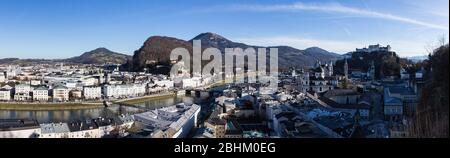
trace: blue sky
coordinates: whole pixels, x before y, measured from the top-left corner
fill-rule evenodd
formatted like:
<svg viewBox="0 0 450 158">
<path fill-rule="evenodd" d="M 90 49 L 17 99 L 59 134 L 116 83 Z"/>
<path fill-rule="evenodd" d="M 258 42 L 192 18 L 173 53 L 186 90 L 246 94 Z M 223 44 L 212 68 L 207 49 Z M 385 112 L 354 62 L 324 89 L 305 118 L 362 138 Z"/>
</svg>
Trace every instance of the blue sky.
<svg viewBox="0 0 450 158">
<path fill-rule="evenodd" d="M 72 0 L 68 1 L 56 0 L 0 0 L 0 58 L 12 57 L 25 58 L 65 58 L 79 55 L 84 52 L 100 47 L 105 47 L 111 50 L 131 55 L 134 51 L 138 49 L 147 38 L 154 35 L 163 35 L 188 40 L 200 33 L 207 32 L 215 32 L 234 41 L 263 46 L 276 45 L 287 45 L 302 49 L 313 46 L 318 46 L 339 53 L 345 53 L 353 50 L 357 47 L 364 47 L 370 44 L 390 44 L 396 52 L 402 56 L 426 55 L 428 48 L 436 43 L 440 37 L 445 37 L 448 41 L 449 29 L 449 0 L 348 0 L 344 1 L 332 0 L 282 0 L 274 1 L 252 0 L 233 0 L 221 1 L 199 0 L 194 1 L 178 0 Z"/>
</svg>

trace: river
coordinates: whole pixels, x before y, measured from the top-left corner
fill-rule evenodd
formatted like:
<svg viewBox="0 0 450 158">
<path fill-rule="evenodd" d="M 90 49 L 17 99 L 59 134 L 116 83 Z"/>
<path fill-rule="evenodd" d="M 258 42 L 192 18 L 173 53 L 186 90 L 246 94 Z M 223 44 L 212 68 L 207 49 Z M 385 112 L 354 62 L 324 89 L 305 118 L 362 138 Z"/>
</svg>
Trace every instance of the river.
<svg viewBox="0 0 450 158">
<path fill-rule="evenodd" d="M 0 110 L 0 119 L 36 119 L 39 123 L 62 122 L 67 122 L 79 120 L 83 120 L 101 117 L 107 117 L 111 115 L 116 115 L 120 112 L 122 113 L 131 112 L 136 110 L 135 108 L 125 107 L 118 108 L 120 107 L 118 105 L 107 108 L 78 109 L 68 110 L 41 110 L 37 111 L 29 110 Z M 189 96 L 174 96 L 174 97 L 150 99 L 144 102 L 135 104 L 135 105 L 143 107 L 146 109 L 151 110 L 184 102 L 184 103 L 191 104 L 197 99 Z"/>
</svg>

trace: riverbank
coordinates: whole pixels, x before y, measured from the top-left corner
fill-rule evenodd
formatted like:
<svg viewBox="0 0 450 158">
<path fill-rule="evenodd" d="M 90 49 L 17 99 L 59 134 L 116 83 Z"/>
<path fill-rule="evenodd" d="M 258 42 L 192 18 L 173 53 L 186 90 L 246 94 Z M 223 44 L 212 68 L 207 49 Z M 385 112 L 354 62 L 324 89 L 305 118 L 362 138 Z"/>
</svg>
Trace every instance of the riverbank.
<svg viewBox="0 0 450 158">
<path fill-rule="evenodd" d="M 139 97 L 123 99 L 119 100 L 113 101 L 113 103 L 117 103 L 134 104 L 142 103 L 144 102 L 153 100 L 158 99 L 168 98 L 176 96 L 177 95 L 173 92 L 166 92 L 168 93 L 156 94 L 150 95 Z"/>
<path fill-rule="evenodd" d="M 17 111 L 26 110 L 36 111 L 43 110 L 64 110 L 83 109 L 89 109 L 102 107 L 105 106 L 101 103 L 47 103 L 43 104 L 37 103 L 0 103 L 0 110 L 19 110 Z"/>
<path fill-rule="evenodd" d="M 100 101 L 94 102 L 83 102 L 51 103 L 24 103 L 4 102 L 0 102 L 0 110 L 12 110 L 25 111 L 30 110 L 28 111 L 51 110 L 62 110 L 91 109 L 95 108 L 104 107 L 104 103 Z M 167 93 L 156 94 L 139 97 L 122 99 L 117 100 L 113 100 L 112 103 L 138 104 L 143 102 L 155 100 L 159 99 L 163 99 L 177 96 L 176 92 L 165 92 Z M 221 86 L 225 84 L 224 82 L 215 82 L 207 87 L 211 88 L 218 86 Z"/>
<path fill-rule="evenodd" d="M 21 110 L 23 111 L 28 110 L 32 111 L 47 110 L 62 110 L 85 109 L 90 109 L 94 108 L 105 107 L 104 106 L 103 102 L 98 101 L 100 102 L 81 102 L 73 103 L 75 102 L 59 103 L 18 103 L 4 102 L 0 102 L 0 110 Z M 166 92 L 168 93 L 157 94 L 139 97 L 133 98 L 122 99 L 114 101 L 112 102 L 115 103 L 136 104 L 156 99 L 160 99 L 172 97 L 176 96 L 176 94 L 172 92 Z"/>
</svg>

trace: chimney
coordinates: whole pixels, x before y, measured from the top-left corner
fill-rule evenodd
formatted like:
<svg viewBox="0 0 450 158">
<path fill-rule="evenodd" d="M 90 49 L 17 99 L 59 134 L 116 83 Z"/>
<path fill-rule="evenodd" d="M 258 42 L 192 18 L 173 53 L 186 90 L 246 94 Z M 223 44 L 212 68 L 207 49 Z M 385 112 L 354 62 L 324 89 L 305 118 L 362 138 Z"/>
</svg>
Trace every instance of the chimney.
<svg viewBox="0 0 450 158">
<path fill-rule="evenodd" d="M 222 106 L 222 113 L 226 113 L 227 112 L 226 107 L 226 105 L 224 103 Z"/>
</svg>

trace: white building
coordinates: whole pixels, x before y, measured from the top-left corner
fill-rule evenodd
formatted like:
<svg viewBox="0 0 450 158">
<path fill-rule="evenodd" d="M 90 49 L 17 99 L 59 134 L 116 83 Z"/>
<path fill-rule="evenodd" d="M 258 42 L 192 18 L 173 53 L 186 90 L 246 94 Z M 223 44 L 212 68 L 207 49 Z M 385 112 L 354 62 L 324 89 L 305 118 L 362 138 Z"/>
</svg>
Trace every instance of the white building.
<svg viewBox="0 0 450 158">
<path fill-rule="evenodd" d="M 164 87 L 170 89 L 174 87 L 174 82 L 171 80 L 159 80 L 154 82 L 156 86 L 157 85 L 161 87 Z"/>
<path fill-rule="evenodd" d="M 30 85 L 26 84 L 19 84 L 15 86 L 15 91 L 16 95 L 18 93 L 30 93 L 32 91 L 32 87 Z"/>
<path fill-rule="evenodd" d="M 182 87 L 183 89 L 190 88 L 195 88 L 201 86 L 202 86 L 202 81 L 201 77 L 191 77 L 193 78 L 188 78 L 182 79 Z"/>
<path fill-rule="evenodd" d="M 357 48 L 356 51 L 357 52 L 364 52 L 369 53 L 382 51 L 383 52 L 390 52 L 391 50 L 391 49 L 390 45 L 388 45 L 385 47 L 384 47 L 379 44 L 375 45 L 369 45 L 369 47 L 367 48 L 360 48 L 362 49 Z"/>
<path fill-rule="evenodd" d="M 53 100 L 56 101 L 68 101 L 69 99 L 69 89 L 67 87 L 63 86 L 57 86 L 53 88 Z"/>
<path fill-rule="evenodd" d="M 155 138 L 182 138 L 186 137 L 190 130 L 197 125 L 198 115 L 200 113 L 201 107 L 195 104 L 189 106 L 183 103 L 147 112 L 134 115 L 133 116 L 135 120 L 149 126 L 154 129 L 151 136 Z"/>
<path fill-rule="evenodd" d="M 39 87 L 33 90 L 33 100 L 36 101 L 48 101 L 49 96 L 48 93 L 48 88 L 43 86 Z"/>
<path fill-rule="evenodd" d="M 30 83 L 30 85 L 35 86 L 41 85 L 41 81 L 39 80 L 31 80 Z"/>
<path fill-rule="evenodd" d="M 105 85 L 103 88 L 103 95 L 107 97 L 117 98 L 126 97 L 133 97 L 138 96 L 145 95 L 146 91 L 146 86 L 143 84 L 130 84 L 128 85 Z"/>
<path fill-rule="evenodd" d="M 85 99 L 100 99 L 102 94 L 101 87 L 93 86 L 91 87 L 84 87 L 83 90 L 83 95 Z"/>
<path fill-rule="evenodd" d="M 332 72 L 332 64 L 328 65 L 328 64 L 323 65 L 319 62 L 315 65 L 319 65 L 309 71 L 303 71 L 295 75 L 299 76 L 297 81 L 298 83 L 298 88 L 301 92 L 305 93 L 308 91 L 313 91 L 318 93 L 322 93 L 328 91 L 328 90 L 332 90 L 339 84 L 337 76 L 335 76 Z"/>
<path fill-rule="evenodd" d="M 11 79 L 21 73 L 21 71 L 20 67 L 16 66 L 12 66 L 10 65 L 7 70 L 6 74 L 6 78 Z"/>
<path fill-rule="evenodd" d="M 6 77 L 4 73 L 5 72 L 0 72 L 0 83 L 2 83 L 6 81 Z"/>
<path fill-rule="evenodd" d="M 32 92 L 32 87 L 30 85 L 26 84 L 18 84 L 20 85 L 16 85 L 15 88 L 14 100 L 19 101 L 25 101 L 30 100 L 33 98 L 30 95 L 31 90 Z"/>
<path fill-rule="evenodd" d="M 98 79 L 97 79 L 93 77 L 89 77 L 85 78 L 81 80 L 84 87 L 85 86 L 93 86 L 99 83 Z"/>
<path fill-rule="evenodd" d="M 98 127 L 95 123 L 90 120 L 86 120 L 88 121 L 76 122 L 68 123 L 68 127 L 70 131 L 71 132 L 67 135 L 70 136 L 67 138 L 101 138 L 100 132 Z"/>
<path fill-rule="evenodd" d="M 39 138 L 69 138 L 69 135 L 70 131 L 67 123 L 51 123 L 47 124 L 42 124 L 40 125 L 41 129 L 41 134 Z"/>
<path fill-rule="evenodd" d="M 71 90 L 78 88 L 77 87 L 77 82 L 73 81 L 70 81 L 65 83 L 65 87 Z"/>
<path fill-rule="evenodd" d="M 11 100 L 11 90 L 6 89 L 2 88 L 1 90 L 0 88 L 0 101 L 7 101 Z"/>
</svg>

